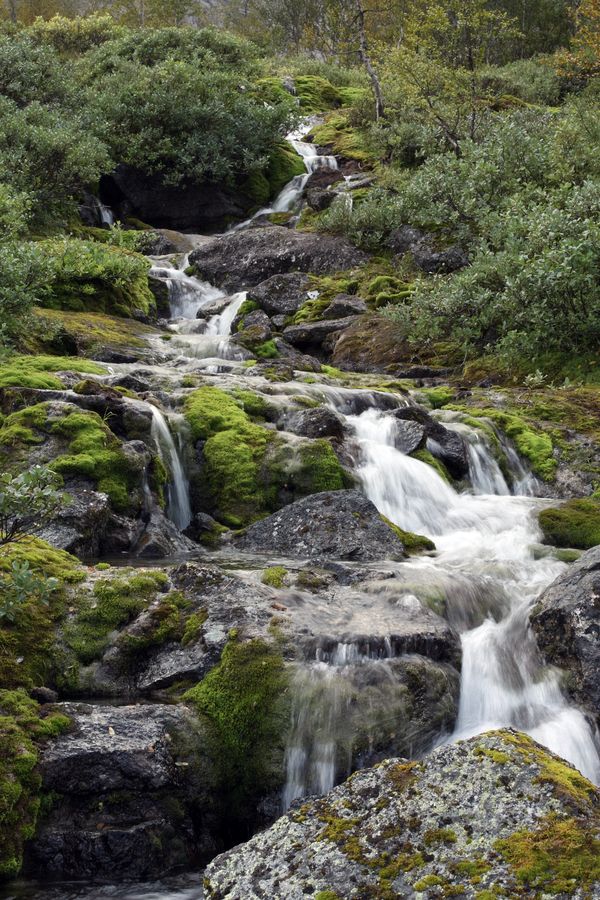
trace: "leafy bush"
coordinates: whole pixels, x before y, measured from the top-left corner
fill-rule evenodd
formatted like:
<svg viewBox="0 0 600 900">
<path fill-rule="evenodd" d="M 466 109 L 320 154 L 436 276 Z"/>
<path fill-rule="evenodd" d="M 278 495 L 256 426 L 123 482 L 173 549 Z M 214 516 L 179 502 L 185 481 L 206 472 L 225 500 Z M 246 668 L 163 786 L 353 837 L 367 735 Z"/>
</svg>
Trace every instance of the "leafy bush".
<svg viewBox="0 0 600 900">
<path fill-rule="evenodd" d="M 58 587 L 59 583 L 57 579 L 40 576 L 31 571 L 28 561 L 14 561 L 8 576 L 0 579 L 0 619 L 13 623 L 18 620 L 20 611 L 27 602 L 33 601 L 39 603 L 47 604 L 51 593 Z"/>
<path fill-rule="evenodd" d="M 51 45 L 60 53 L 67 54 L 75 54 L 84 53 L 106 42 L 122 35 L 124 31 L 123 27 L 116 23 L 112 16 L 106 13 L 97 12 L 87 16 L 70 18 L 56 14 L 49 21 L 38 17 L 29 28 L 30 35 L 40 43 Z"/>
<path fill-rule="evenodd" d="M 4 474 L 0 476 L 0 546 L 17 541 L 25 536 L 38 532 L 48 523 L 61 507 L 66 499 L 59 489 L 62 479 L 49 469 L 41 466 L 35 466 L 30 470 L 15 476 Z"/>
<path fill-rule="evenodd" d="M 29 35 L 21 32 L 15 35 L 0 34 L 0 95 L 12 100 L 21 108 L 35 101 L 50 103 L 55 103 L 64 99 L 72 79 L 68 77 L 56 53 L 50 46 L 38 46 Z"/>
</svg>

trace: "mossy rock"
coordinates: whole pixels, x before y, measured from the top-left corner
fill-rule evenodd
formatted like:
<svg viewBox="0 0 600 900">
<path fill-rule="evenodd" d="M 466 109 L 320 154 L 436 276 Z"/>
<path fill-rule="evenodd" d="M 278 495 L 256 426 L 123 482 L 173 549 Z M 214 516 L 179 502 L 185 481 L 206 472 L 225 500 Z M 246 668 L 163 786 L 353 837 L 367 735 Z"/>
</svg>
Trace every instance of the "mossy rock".
<svg viewBox="0 0 600 900">
<path fill-rule="evenodd" d="M 71 722 L 65 715 L 47 710 L 42 717 L 38 703 L 30 698 L 23 690 L 0 690 L 0 880 L 14 878 L 19 874 L 22 864 L 24 844 L 34 836 L 40 805 L 41 776 L 37 770 L 38 749 L 41 744 L 67 730 Z"/>
<path fill-rule="evenodd" d="M 281 786 L 284 775 L 283 764 L 284 741 L 289 712 L 288 688 L 288 675 L 281 655 L 275 647 L 260 639 L 242 641 L 233 635 L 223 649 L 220 663 L 197 685 L 188 691 L 182 698 L 211 723 L 214 743 L 221 768 L 221 788 L 228 796 L 234 816 L 255 815 L 252 807 L 253 799 Z"/>
<path fill-rule="evenodd" d="M 380 514 L 381 519 L 391 528 L 401 541 L 406 551 L 409 555 L 413 555 L 423 552 L 435 551 L 436 547 L 434 542 L 425 536 L 403 530 L 384 515 Z"/>
<path fill-rule="evenodd" d="M 105 374 L 107 369 L 98 363 L 76 357 L 71 357 L 40 355 L 16 355 L 9 358 L 0 365 L 0 387 L 25 387 L 37 389 L 50 389 L 59 390 L 63 388 L 62 382 L 55 372 L 67 371 L 85 374 Z"/>
<path fill-rule="evenodd" d="M 431 454 L 431 452 L 425 449 L 412 452 L 410 456 L 432 467 L 443 480 L 450 484 L 452 483 L 452 478 L 443 463 Z"/>
<path fill-rule="evenodd" d="M 39 308 L 35 310 L 36 321 L 33 332 L 27 346 L 31 351 L 59 352 L 63 345 L 73 347 L 71 351 L 88 357 L 112 348 L 117 350 L 142 348 L 146 346 L 146 337 L 155 333 L 154 329 L 135 320 L 112 316 L 97 312 L 78 312 Z"/>
<path fill-rule="evenodd" d="M 600 497 L 569 500 L 561 507 L 542 510 L 539 514 L 539 522 L 543 532 L 545 542 L 558 547 L 585 550 L 600 544 Z"/>
</svg>

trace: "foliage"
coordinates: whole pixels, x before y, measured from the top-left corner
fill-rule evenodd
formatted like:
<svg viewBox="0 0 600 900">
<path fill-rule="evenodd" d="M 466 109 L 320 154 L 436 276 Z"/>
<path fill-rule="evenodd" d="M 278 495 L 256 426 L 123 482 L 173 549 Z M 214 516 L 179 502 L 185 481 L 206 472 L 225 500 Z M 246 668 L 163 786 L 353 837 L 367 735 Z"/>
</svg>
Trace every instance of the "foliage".
<svg viewBox="0 0 600 900">
<path fill-rule="evenodd" d="M 48 280 L 50 273 L 48 262 L 38 246 L 30 243 L 20 243 L 13 241 L 4 243 L 0 239 L 0 348 L 17 344 L 35 306 L 46 294 Z"/>
<path fill-rule="evenodd" d="M 49 307 L 76 311 L 91 310 L 129 316 L 136 310 L 147 315 L 155 311 L 155 300 L 148 287 L 147 276 L 149 261 L 140 255 L 125 248 L 71 238 L 55 238 L 38 242 L 38 246 L 42 249 L 51 273 L 51 283 L 43 304 Z"/>
<path fill-rule="evenodd" d="M 64 494 L 59 490 L 61 480 L 51 469 L 41 466 L 35 466 L 31 469 L 16 476 L 6 474 L 0 475 L 0 546 L 22 539 L 26 535 L 33 534 L 43 529 L 65 502 Z M 21 584 L 26 585 L 26 573 L 18 563 L 13 570 L 13 582 L 16 586 L 21 576 Z"/>
<path fill-rule="evenodd" d="M 58 579 L 41 577 L 31 571 L 28 561 L 19 561 L 15 560 L 7 577 L 0 579 L 0 618 L 15 624 L 18 620 L 20 611 L 27 602 L 32 600 L 43 603 L 48 603 L 50 594 L 58 587 Z"/>
<path fill-rule="evenodd" d="M 571 43 L 570 52 L 563 52 L 556 55 L 560 71 L 570 75 L 588 78 L 597 77 L 600 73 L 600 0 L 583 0 L 578 5 L 574 14 L 577 27 L 576 33 Z"/>
</svg>

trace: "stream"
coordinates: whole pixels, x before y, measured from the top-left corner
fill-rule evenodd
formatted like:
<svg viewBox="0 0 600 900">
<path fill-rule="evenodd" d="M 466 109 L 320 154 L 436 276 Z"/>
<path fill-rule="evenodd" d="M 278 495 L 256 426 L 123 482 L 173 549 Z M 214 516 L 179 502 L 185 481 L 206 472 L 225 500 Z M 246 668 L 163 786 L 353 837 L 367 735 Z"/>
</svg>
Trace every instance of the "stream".
<svg viewBox="0 0 600 900">
<path fill-rule="evenodd" d="M 268 395 L 268 402 L 285 406 L 291 396 L 299 394 L 324 401 L 342 417 L 351 440 L 355 474 L 363 491 L 384 515 L 402 528 L 432 538 L 437 552 L 388 565 L 394 579 L 353 594 L 335 643 L 325 651 L 321 646 L 295 668 L 292 719 L 286 753 L 287 780 L 282 799 L 282 810 L 298 797 L 325 792 L 357 766 L 352 747 L 357 730 L 394 728 L 394 694 L 399 679 L 398 654 L 390 637 L 394 617 L 437 598 L 449 623 L 461 633 L 463 655 L 459 711 L 454 731 L 414 736 L 417 749 L 468 737 L 489 729 L 510 726 L 522 730 L 569 761 L 594 782 L 600 782 L 600 763 L 597 738 L 583 714 L 568 703 L 561 691 L 558 673 L 542 664 L 528 622 L 528 612 L 536 597 L 566 566 L 552 555 L 542 555 L 536 513 L 549 502 L 539 497 L 540 487 L 508 441 L 502 439 L 512 475 L 508 483 L 483 435 L 453 414 L 438 413 L 447 428 L 458 431 L 467 441 L 471 487 L 458 492 L 430 466 L 397 450 L 394 412 L 376 391 L 334 387 L 324 378 L 322 383 L 289 382 L 274 384 L 261 377 L 246 374 L 243 349 L 231 342 L 232 323 L 246 295 L 244 291 L 228 297 L 216 288 L 185 273 L 189 261 L 184 256 L 176 266 L 170 259 L 154 259 L 152 273 L 167 282 L 171 306 L 170 339 L 150 338 L 156 358 L 153 371 L 178 386 L 188 372 L 212 377 L 216 385 L 242 386 Z M 14 885 L 0 896 L 17 900 L 89 900 L 93 897 L 125 900 L 195 900 L 202 896 L 200 875 L 179 881 L 141 887 L 97 887 Z M 153 413 L 152 437 L 169 475 L 167 513 L 179 529 L 186 528 L 192 517 L 185 461 L 185 425 L 175 406 Z M 313 146 L 302 141 L 305 129 L 287 138 L 306 163 L 307 175 L 294 178 L 267 210 L 259 210 L 254 219 L 269 212 L 296 210 L 311 171 L 337 168 L 334 158 L 319 156 Z M 321 610 L 315 603 L 313 615 L 322 617 L 328 634 L 335 627 L 335 609 Z M 113 365 L 113 374 L 151 368 L 147 363 Z M 365 688 L 365 703 L 356 707 L 356 691 Z M 402 394 L 393 397 L 395 407 L 410 402 Z"/>
</svg>

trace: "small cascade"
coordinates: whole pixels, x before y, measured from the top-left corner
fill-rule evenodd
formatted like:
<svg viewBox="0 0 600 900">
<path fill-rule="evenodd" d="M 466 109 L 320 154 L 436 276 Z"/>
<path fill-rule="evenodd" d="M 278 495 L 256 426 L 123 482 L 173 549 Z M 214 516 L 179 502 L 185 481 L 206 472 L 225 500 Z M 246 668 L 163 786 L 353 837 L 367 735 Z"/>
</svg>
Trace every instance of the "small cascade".
<svg viewBox="0 0 600 900">
<path fill-rule="evenodd" d="M 169 293 L 169 304 L 172 318 L 195 319 L 198 312 L 202 307 L 225 296 L 222 291 L 208 283 L 186 274 L 185 270 L 188 266 L 188 257 L 186 256 L 179 267 L 167 262 L 160 261 L 152 266 L 150 273 L 153 277 L 163 280 L 167 285 Z"/>
<path fill-rule="evenodd" d="M 287 135 L 286 139 L 298 155 L 302 157 L 306 170 L 306 174 L 295 176 L 281 191 L 270 206 L 259 209 L 251 218 L 231 228 L 230 231 L 237 231 L 245 228 L 259 217 L 277 213 L 293 211 L 299 206 L 304 190 L 310 175 L 319 170 L 337 171 L 338 165 L 336 157 L 328 155 L 323 156 L 318 154 L 316 147 L 312 144 L 301 140 L 311 129 L 313 123 L 309 121 L 296 131 Z"/>
<path fill-rule="evenodd" d="M 282 797 L 282 805 L 284 812 L 294 800 L 312 794 L 324 794 L 361 764 L 376 761 L 378 749 L 387 750 L 394 742 L 395 734 L 405 717 L 405 693 L 402 687 L 403 668 L 392 656 L 391 645 L 386 655 L 382 655 L 382 641 L 372 653 L 362 645 L 340 642 L 326 652 L 317 650 L 313 660 L 297 666 L 292 683 L 292 701 L 291 724 L 285 753 L 286 781 Z M 402 739 L 406 742 L 407 736 L 404 732 Z"/>
<path fill-rule="evenodd" d="M 192 516 L 189 494 L 189 486 L 180 455 L 165 417 L 156 407 L 152 406 L 152 415 L 151 436 L 154 442 L 158 453 L 169 475 L 169 480 L 167 488 L 167 513 L 169 517 L 180 530 L 184 530 L 191 522 Z"/>
<path fill-rule="evenodd" d="M 528 611 L 538 595 L 564 568 L 551 557 L 535 560 L 531 547 L 540 539 L 535 513 L 540 503 L 532 498 L 532 477 L 508 453 L 516 476 L 513 490 L 523 491 L 521 496 L 511 496 L 506 481 L 477 430 L 468 437 L 474 491 L 459 494 L 428 465 L 406 456 L 394 447 L 394 418 L 384 412 L 371 409 L 346 419 L 355 432 L 361 456 L 356 472 L 365 492 L 383 514 L 403 528 L 433 537 L 438 551 L 435 559 L 414 560 L 413 566 L 444 573 L 448 585 L 453 578 L 485 579 L 501 588 L 507 602 L 503 614 L 497 622 L 488 612 L 482 624 L 464 632 L 460 709 L 454 739 L 470 736 L 492 728 L 509 726 L 525 731 L 576 766 L 593 781 L 600 781 L 600 757 L 596 737 L 585 717 L 568 703 L 561 691 L 556 673 L 543 668 L 528 626 Z"/>
</svg>

